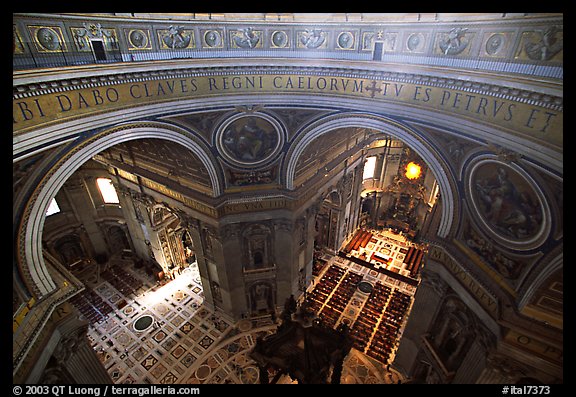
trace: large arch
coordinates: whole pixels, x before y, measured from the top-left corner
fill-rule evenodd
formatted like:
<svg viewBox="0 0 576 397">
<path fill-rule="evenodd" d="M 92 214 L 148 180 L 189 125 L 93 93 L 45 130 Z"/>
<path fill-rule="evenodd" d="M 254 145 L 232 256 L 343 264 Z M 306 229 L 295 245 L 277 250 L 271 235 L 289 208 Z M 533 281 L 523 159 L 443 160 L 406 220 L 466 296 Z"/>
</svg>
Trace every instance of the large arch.
<svg viewBox="0 0 576 397">
<path fill-rule="evenodd" d="M 442 208 L 442 218 L 437 233 L 438 237 L 445 237 L 449 234 L 457 211 L 455 207 L 457 194 L 454 190 L 455 179 L 447 165 L 441 160 L 441 156 L 434 151 L 432 147 L 424 142 L 413 129 L 395 120 L 382 116 L 364 113 L 348 113 L 330 116 L 319 121 L 303 131 L 297 143 L 289 151 L 284 172 L 284 184 L 288 190 L 294 190 L 294 178 L 297 161 L 308 145 L 316 138 L 337 128 L 357 127 L 370 129 L 393 136 L 403 141 L 419 154 L 431 169 L 440 187 Z"/>
<path fill-rule="evenodd" d="M 219 177 L 220 172 L 215 167 L 216 162 L 205 145 L 181 129 L 155 122 L 127 123 L 98 133 L 73 148 L 49 170 L 30 197 L 24 210 L 17 238 L 18 267 L 30 292 L 42 297 L 57 288 L 44 262 L 42 251 L 42 234 L 46 211 L 50 202 L 69 177 L 83 164 L 98 153 L 117 144 L 131 140 L 153 138 L 168 140 L 184 146 L 198 157 L 207 170 L 212 184 L 214 198 L 222 194 L 222 184 Z"/>
</svg>

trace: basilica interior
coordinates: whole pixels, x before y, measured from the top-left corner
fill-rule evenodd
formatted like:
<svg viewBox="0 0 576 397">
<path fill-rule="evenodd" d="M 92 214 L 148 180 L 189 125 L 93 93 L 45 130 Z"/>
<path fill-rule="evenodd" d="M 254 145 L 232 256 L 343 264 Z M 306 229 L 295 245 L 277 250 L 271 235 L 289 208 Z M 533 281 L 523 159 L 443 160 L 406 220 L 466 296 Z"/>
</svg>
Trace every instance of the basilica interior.
<svg viewBox="0 0 576 397">
<path fill-rule="evenodd" d="M 558 384 L 563 383 L 563 14 L 78 14 L 17 13 L 13 15 L 13 384 L 304 384 Z"/>
</svg>

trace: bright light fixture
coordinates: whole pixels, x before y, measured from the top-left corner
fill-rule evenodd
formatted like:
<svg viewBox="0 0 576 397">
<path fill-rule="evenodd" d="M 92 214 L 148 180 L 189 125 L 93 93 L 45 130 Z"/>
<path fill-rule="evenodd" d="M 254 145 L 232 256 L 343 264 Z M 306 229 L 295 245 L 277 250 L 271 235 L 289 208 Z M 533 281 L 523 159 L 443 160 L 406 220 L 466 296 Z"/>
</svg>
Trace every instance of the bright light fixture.
<svg viewBox="0 0 576 397">
<path fill-rule="evenodd" d="M 410 162 L 406 167 L 406 171 L 405 176 L 409 179 L 416 179 L 420 177 L 421 173 L 421 166 L 413 162 Z"/>
</svg>

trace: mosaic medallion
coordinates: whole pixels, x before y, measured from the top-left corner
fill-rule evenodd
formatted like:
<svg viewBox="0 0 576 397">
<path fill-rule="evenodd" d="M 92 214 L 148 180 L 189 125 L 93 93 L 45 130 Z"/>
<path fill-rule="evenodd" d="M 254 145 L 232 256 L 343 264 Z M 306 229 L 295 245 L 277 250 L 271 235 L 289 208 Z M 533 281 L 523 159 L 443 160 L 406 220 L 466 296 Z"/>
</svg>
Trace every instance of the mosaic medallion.
<svg viewBox="0 0 576 397">
<path fill-rule="evenodd" d="M 272 33 L 271 38 L 271 47 L 274 48 L 283 48 L 288 47 L 289 43 L 289 39 L 287 33 L 284 31 L 276 31 Z"/>
<path fill-rule="evenodd" d="M 41 47 L 45 51 L 56 51 L 61 50 L 61 35 L 59 35 L 59 29 L 54 27 L 40 27 L 35 31 L 35 35 L 37 42 Z"/>
<path fill-rule="evenodd" d="M 176 375 L 171 372 L 168 373 L 168 374 L 164 376 L 164 378 L 159 382 L 162 384 L 172 384 L 176 383 L 177 377 Z"/>
<path fill-rule="evenodd" d="M 180 327 L 180 331 L 181 331 L 185 334 L 191 333 L 189 332 L 194 328 L 192 324 L 188 322 L 185 323 L 185 324 Z"/>
<path fill-rule="evenodd" d="M 353 49 L 355 43 L 354 40 L 354 34 L 351 32 L 341 32 L 338 36 L 337 41 L 338 47 L 341 49 Z"/>
<path fill-rule="evenodd" d="M 210 336 L 206 336 L 200 340 L 199 345 L 203 347 L 204 349 L 208 349 L 208 347 L 210 347 L 214 341 L 215 340 L 209 337 Z"/>
<path fill-rule="evenodd" d="M 485 47 L 486 53 L 490 55 L 494 55 L 498 53 L 503 46 L 506 38 L 503 34 L 497 33 L 498 34 L 493 34 L 487 41 Z"/>
<path fill-rule="evenodd" d="M 160 331 L 154 335 L 153 338 L 155 341 L 159 343 L 165 339 L 167 335 L 164 331 Z"/>
<path fill-rule="evenodd" d="M 505 245 L 519 248 L 523 245 L 530 247 L 543 241 L 546 237 L 550 226 L 546 220 L 551 218 L 543 215 L 548 211 L 543 195 L 538 188 L 535 182 L 517 166 L 494 160 L 484 159 L 471 166 L 468 189 L 472 199 L 472 203 L 480 220 L 493 235 Z"/>
<path fill-rule="evenodd" d="M 283 136 L 280 126 L 277 121 L 267 115 L 259 114 L 260 115 L 253 114 L 247 115 L 241 114 L 228 120 L 220 126 L 219 130 L 216 135 L 216 144 L 223 157 L 232 165 L 243 167 L 252 167 L 266 164 L 270 160 L 277 154 L 284 142 Z"/>
<path fill-rule="evenodd" d="M 259 372 L 257 368 L 253 366 L 249 366 L 244 368 L 240 376 L 241 379 L 244 384 L 254 384 L 258 382 L 259 378 Z"/>
</svg>

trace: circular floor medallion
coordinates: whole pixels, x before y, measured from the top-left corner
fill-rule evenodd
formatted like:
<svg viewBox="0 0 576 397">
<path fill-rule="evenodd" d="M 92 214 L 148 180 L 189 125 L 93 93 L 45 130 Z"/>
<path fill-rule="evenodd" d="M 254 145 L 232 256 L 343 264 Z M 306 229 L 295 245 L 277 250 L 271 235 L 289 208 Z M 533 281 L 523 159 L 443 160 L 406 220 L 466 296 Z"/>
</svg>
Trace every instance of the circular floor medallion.
<svg viewBox="0 0 576 397">
<path fill-rule="evenodd" d="M 361 292 L 369 294 L 373 289 L 373 285 L 367 282 L 363 281 L 358 284 L 358 288 Z"/>
<path fill-rule="evenodd" d="M 209 376 L 211 372 L 211 368 L 210 367 L 206 365 L 203 365 L 199 367 L 196 372 L 196 375 L 198 379 L 202 380 L 206 379 Z"/>
<path fill-rule="evenodd" d="M 133 327 L 135 331 L 142 332 L 151 327 L 154 322 L 154 318 L 150 315 L 144 315 L 140 317 L 133 323 Z"/>
</svg>

